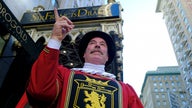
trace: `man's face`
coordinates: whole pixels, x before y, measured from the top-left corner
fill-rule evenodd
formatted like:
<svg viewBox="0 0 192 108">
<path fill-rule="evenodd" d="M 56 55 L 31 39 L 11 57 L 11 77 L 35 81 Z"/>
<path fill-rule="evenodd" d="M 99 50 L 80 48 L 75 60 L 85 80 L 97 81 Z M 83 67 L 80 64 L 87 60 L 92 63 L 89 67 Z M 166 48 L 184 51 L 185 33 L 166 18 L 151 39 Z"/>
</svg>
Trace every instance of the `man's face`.
<svg viewBox="0 0 192 108">
<path fill-rule="evenodd" d="M 103 41 L 103 39 L 99 37 L 94 37 L 96 38 L 91 39 L 88 44 L 83 57 L 84 57 L 86 63 L 91 63 L 99 65 L 105 65 L 105 64 L 108 60 L 108 51 L 107 47 L 108 48 L 106 43 L 104 39 Z"/>
</svg>

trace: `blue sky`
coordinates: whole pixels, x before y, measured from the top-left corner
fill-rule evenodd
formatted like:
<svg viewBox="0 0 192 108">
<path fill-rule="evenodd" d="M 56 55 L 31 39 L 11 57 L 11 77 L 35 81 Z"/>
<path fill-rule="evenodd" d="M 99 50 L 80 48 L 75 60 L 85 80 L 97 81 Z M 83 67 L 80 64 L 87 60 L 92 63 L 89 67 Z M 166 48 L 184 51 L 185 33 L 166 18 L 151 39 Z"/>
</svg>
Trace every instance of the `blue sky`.
<svg viewBox="0 0 192 108">
<path fill-rule="evenodd" d="M 133 86 L 139 96 L 141 93 L 141 89 L 144 79 L 145 75 L 147 71 L 155 70 L 160 66 L 176 66 L 178 65 L 176 59 L 172 46 L 163 17 L 162 13 L 157 13 L 155 12 L 157 3 L 157 0 L 117 0 L 115 1 L 119 1 L 122 6 L 124 10 L 122 13 L 122 17 L 124 21 L 123 28 L 124 39 L 123 42 L 124 47 L 123 52 L 123 58 L 124 82 L 129 84 Z"/>
</svg>

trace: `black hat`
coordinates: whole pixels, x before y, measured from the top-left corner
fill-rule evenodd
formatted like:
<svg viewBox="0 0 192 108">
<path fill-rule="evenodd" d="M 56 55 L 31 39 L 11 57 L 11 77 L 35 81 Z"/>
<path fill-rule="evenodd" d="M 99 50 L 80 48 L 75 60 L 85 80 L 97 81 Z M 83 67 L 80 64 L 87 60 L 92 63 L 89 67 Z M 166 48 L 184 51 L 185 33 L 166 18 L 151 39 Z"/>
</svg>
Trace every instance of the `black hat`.
<svg viewBox="0 0 192 108">
<path fill-rule="evenodd" d="M 84 57 L 83 59 L 84 53 L 90 40 L 95 37 L 99 37 L 105 40 L 107 44 L 108 48 L 108 56 L 109 58 L 105 65 L 107 66 L 112 62 L 116 52 L 116 49 L 115 44 L 111 36 L 108 34 L 104 32 L 100 31 L 93 31 L 86 33 L 82 38 L 80 43 L 79 46 L 79 55 L 82 61 L 84 62 Z"/>
</svg>

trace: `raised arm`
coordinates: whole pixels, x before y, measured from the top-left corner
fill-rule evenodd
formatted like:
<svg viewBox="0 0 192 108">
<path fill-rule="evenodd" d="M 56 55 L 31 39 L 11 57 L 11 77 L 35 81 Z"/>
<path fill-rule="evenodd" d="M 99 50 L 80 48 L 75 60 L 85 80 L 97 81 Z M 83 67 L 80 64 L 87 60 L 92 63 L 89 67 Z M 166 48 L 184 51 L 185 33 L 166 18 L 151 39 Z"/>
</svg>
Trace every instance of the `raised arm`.
<svg viewBox="0 0 192 108">
<path fill-rule="evenodd" d="M 58 61 L 59 57 L 59 48 L 61 44 L 61 41 L 64 39 L 68 32 L 70 32 L 74 27 L 73 23 L 66 17 L 64 16 L 59 16 L 57 9 L 54 9 L 55 19 L 56 22 L 55 23 L 53 26 L 52 34 L 51 38 L 48 43 L 47 47 L 45 47 L 34 64 L 32 68 L 30 80 L 27 89 L 27 93 L 30 101 L 31 98 L 32 102 L 30 103 L 43 103 L 41 102 L 49 103 L 53 102 L 56 98 L 61 87 L 60 82 L 63 81 L 59 79 L 58 74 L 58 69 L 59 65 Z"/>
</svg>

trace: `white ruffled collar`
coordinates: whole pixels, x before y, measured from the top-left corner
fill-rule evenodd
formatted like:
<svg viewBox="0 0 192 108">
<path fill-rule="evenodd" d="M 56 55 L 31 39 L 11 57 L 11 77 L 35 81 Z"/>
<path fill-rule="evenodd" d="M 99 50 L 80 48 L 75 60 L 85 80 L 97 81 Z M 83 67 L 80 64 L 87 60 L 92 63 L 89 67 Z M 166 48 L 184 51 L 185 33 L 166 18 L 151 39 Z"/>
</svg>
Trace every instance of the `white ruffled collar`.
<svg viewBox="0 0 192 108">
<path fill-rule="evenodd" d="M 72 70 L 79 70 L 86 73 L 95 74 L 101 75 L 109 78 L 115 79 L 116 77 L 116 76 L 110 73 L 104 71 L 106 70 L 104 68 L 106 67 L 103 65 L 97 65 L 89 63 L 84 63 L 84 64 L 83 68 L 72 68 Z"/>
</svg>

